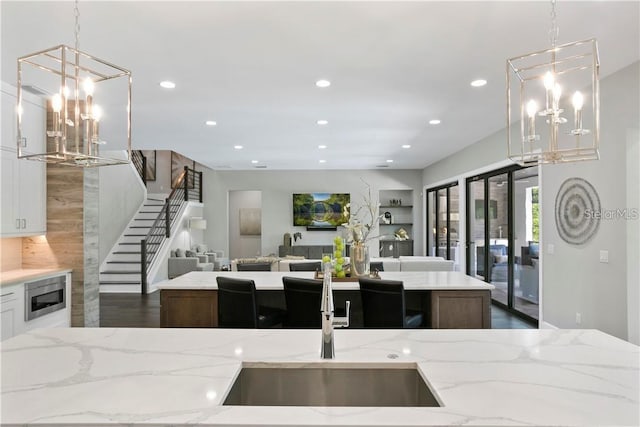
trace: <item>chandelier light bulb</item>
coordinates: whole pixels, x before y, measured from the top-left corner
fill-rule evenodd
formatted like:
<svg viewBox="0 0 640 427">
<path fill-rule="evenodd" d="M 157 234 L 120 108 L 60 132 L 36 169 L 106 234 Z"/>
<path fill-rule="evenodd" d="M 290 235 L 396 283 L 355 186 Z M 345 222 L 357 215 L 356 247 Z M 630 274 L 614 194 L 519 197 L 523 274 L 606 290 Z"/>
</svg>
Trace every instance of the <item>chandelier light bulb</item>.
<svg viewBox="0 0 640 427">
<path fill-rule="evenodd" d="M 573 106 L 576 111 L 582 110 L 584 103 L 584 98 L 581 92 L 580 91 L 576 91 L 573 96 L 572 98 L 572 102 Z"/>
<path fill-rule="evenodd" d="M 553 109 L 558 111 L 559 107 L 559 101 L 562 93 L 562 89 L 560 85 L 556 83 L 552 91 L 553 97 Z"/>
<path fill-rule="evenodd" d="M 60 112 L 62 108 L 62 98 L 60 94 L 54 94 L 51 100 L 51 104 L 53 112 L 57 113 L 61 113 Z"/>
<path fill-rule="evenodd" d="M 535 100 L 530 100 L 527 104 L 526 110 L 529 118 L 535 117 L 536 114 L 538 109 L 538 106 Z"/>
<path fill-rule="evenodd" d="M 99 122 L 102 117 L 103 112 L 101 107 L 98 105 L 94 105 L 92 111 L 94 121 Z"/>
<path fill-rule="evenodd" d="M 544 80 L 544 85 L 545 89 L 550 90 L 554 87 L 555 79 L 552 73 L 551 72 L 547 72 L 545 75 Z"/>
<path fill-rule="evenodd" d="M 89 96 L 93 96 L 95 85 L 92 79 L 88 78 L 86 78 L 83 83 L 83 89 L 86 95 Z"/>
</svg>

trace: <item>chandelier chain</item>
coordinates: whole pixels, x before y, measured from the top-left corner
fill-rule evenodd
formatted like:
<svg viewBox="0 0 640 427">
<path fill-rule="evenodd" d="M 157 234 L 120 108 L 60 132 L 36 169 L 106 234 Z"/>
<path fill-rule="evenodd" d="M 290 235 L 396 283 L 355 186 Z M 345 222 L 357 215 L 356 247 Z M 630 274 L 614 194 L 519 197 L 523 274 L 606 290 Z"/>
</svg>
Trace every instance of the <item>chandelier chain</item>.
<svg viewBox="0 0 640 427">
<path fill-rule="evenodd" d="M 80 25 L 79 20 L 80 14 L 78 4 L 78 0 L 75 0 L 74 12 L 75 16 L 75 27 L 74 31 L 75 37 L 75 49 L 79 51 L 79 41 Z"/>
<path fill-rule="evenodd" d="M 557 43 L 557 39 L 559 34 L 559 28 L 557 23 L 556 4 L 556 0 L 551 0 L 551 10 L 550 14 L 551 26 L 549 32 L 549 36 L 552 47 L 555 47 Z"/>
</svg>

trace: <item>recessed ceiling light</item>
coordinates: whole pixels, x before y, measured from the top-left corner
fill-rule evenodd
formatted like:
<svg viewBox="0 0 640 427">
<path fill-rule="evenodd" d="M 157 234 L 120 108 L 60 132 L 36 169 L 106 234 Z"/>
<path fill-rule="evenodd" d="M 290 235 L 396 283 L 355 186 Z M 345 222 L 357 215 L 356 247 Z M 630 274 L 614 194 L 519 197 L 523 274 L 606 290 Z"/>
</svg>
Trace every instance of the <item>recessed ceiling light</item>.
<svg viewBox="0 0 640 427">
<path fill-rule="evenodd" d="M 317 120 L 317 124 L 320 125 L 327 125 L 328 123 L 328 121 L 326 120 L 320 119 L 322 120 Z"/>
<path fill-rule="evenodd" d="M 316 83 L 315 83 L 317 87 L 324 88 L 329 87 L 331 84 L 331 82 L 327 80 L 323 79 L 316 81 Z"/>
<path fill-rule="evenodd" d="M 474 87 L 481 87 L 487 84 L 487 81 L 484 79 L 478 79 L 473 81 L 469 84 Z"/>
<path fill-rule="evenodd" d="M 322 159 L 318 161 L 320 162 L 318 163 L 326 163 L 326 160 Z"/>
<path fill-rule="evenodd" d="M 318 149 L 325 149 L 328 147 L 325 145 L 318 145 Z"/>
<path fill-rule="evenodd" d="M 403 147 L 401 148 L 406 149 L 411 148 L 411 145 L 407 144 L 405 144 L 401 146 Z"/>
<path fill-rule="evenodd" d="M 256 164 L 260 162 L 257 160 L 251 160 L 252 165 L 253 164 Z"/>
<path fill-rule="evenodd" d="M 393 160 L 391 159 L 389 159 L 385 161 L 388 163 L 393 163 Z"/>
<path fill-rule="evenodd" d="M 243 146 L 241 145 L 234 145 L 234 149 L 239 150 L 243 149 Z"/>
<path fill-rule="evenodd" d="M 433 119 L 429 121 L 429 124 L 433 125 L 437 125 L 441 123 L 442 122 L 438 119 Z"/>
<path fill-rule="evenodd" d="M 174 82 L 170 81 L 162 81 L 161 83 L 160 81 L 160 86 L 167 89 L 173 89 L 177 86 L 176 85 Z"/>
<path fill-rule="evenodd" d="M 216 126 L 217 124 L 217 122 L 216 121 L 208 120 L 205 123 L 206 125 L 211 126 Z"/>
</svg>

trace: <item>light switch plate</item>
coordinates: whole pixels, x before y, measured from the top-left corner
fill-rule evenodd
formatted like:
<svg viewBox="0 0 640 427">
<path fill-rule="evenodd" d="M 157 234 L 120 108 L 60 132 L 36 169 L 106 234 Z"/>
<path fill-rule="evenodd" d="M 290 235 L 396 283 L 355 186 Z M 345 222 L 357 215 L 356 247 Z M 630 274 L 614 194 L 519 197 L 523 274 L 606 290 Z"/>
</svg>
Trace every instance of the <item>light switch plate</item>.
<svg viewBox="0 0 640 427">
<path fill-rule="evenodd" d="M 548 244 L 547 247 L 547 253 L 550 254 L 554 254 L 555 248 L 554 244 Z"/>
<path fill-rule="evenodd" d="M 608 263 L 609 261 L 609 254 L 607 250 L 600 250 L 600 252 L 599 259 L 601 263 Z"/>
</svg>

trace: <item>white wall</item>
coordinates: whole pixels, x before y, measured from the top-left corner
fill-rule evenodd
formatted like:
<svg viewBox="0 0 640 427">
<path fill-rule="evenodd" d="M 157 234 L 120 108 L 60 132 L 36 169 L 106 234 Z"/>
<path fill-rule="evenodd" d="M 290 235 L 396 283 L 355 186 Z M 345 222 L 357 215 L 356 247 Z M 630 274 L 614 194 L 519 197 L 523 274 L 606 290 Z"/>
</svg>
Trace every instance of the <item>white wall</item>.
<svg viewBox="0 0 640 427">
<path fill-rule="evenodd" d="M 540 174 L 541 196 L 542 249 L 548 248 L 548 244 L 554 245 L 554 255 L 542 252 L 542 308 L 544 321 L 561 328 L 594 328 L 637 343 L 639 310 L 637 301 L 640 285 L 638 269 L 638 220 L 602 221 L 597 235 L 587 245 L 579 247 L 566 244 L 559 238 L 555 224 L 555 198 L 560 185 L 567 177 L 578 176 L 588 180 L 600 194 L 601 205 L 605 210 L 637 206 L 638 182 L 637 174 L 626 169 L 637 170 L 640 166 L 636 160 L 628 161 L 637 143 L 640 115 L 639 107 L 640 99 L 640 62 L 636 63 L 601 80 L 601 160 L 560 165 L 544 165 Z M 423 183 L 425 187 L 458 179 L 464 185 L 464 178 L 509 164 L 506 159 L 506 131 L 502 130 L 423 170 Z M 604 264 L 599 262 L 599 250 L 609 250 L 610 263 Z M 576 313 L 581 313 L 581 325 L 576 325 Z M 627 326 L 634 322 L 635 332 Z M 633 260 L 633 265 L 627 265 L 629 259 Z"/>
<path fill-rule="evenodd" d="M 571 246 L 560 239 L 555 226 L 555 216 L 553 208 L 543 211 L 543 220 L 545 224 L 545 250 L 551 243 L 556 247 L 553 256 L 546 251 L 543 275 L 545 286 L 544 303 L 546 321 L 559 327 L 568 328 L 572 327 L 595 328 L 622 338 L 628 338 L 628 318 L 638 313 L 628 314 L 627 296 L 630 291 L 637 294 L 639 283 L 627 282 L 627 219 L 601 220 L 599 230 L 593 239 L 583 246 Z M 638 182 L 627 182 L 627 139 L 633 130 L 638 131 L 640 118 L 639 99 L 640 63 L 636 63 L 601 81 L 601 145 L 599 161 L 562 165 L 545 165 L 541 184 L 544 189 L 543 199 L 546 206 L 552 207 L 559 188 L 563 181 L 571 177 L 582 177 L 591 183 L 598 193 L 603 211 L 627 208 L 627 186 L 634 188 Z M 599 263 L 600 250 L 609 251 L 609 263 Z M 581 314 L 581 325 L 576 325 L 576 312 Z M 636 162 L 634 170 L 640 166 Z"/>
<path fill-rule="evenodd" d="M 153 181 L 148 181 L 147 184 L 148 193 L 153 194 L 168 194 L 172 191 L 171 186 L 171 150 L 156 150 L 156 179 Z"/>
<path fill-rule="evenodd" d="M 389 189 L 414 189 L 413 212 L 413 237 L 415 241 L 415 255 L 421 254 L 423 231 L 422 227 L 421 170 L 388 170 L 384 171 L 370 170 L 347 171 L 343 170 L 319 171 L 213 171 L 204 169 L 204 212 L 209 224 L 205 234 L 205 241 L 213 249 L 222 249 L 229 255 L 229 220 L 228 215 L 229 191 L 242 190 L 262 191 L 262 254 L 278 253 L 278 245 L 282 245 L 284 233 L 300 231 L 303 237 L 297 244 L 309 245 L 318 244 L 330 244 L 337 231 L 307 231 L 305 227 L 294 227 L 292 213 L 292 194 L 307 192 L 340 192 L 351 193 L 351 200 L 354 207 L 360 204 L 366 191 L 366 185 L 362 180 L 371 185 L 373 194 L 377 197 L 378 191 Z M 373 255 L 378 252 L 377 242 L 373 242 L 370 246 Z"/>
<path fill-rule="evenodd" d="M 239 258 L 252 257 L 262 255 L 261 235 L 254 236 L 244 235 L 240 235 L 239 218 L 239 213 L 241 208 L 261 208 L 262 202 L 261 191 L 230 191 L 229 194 L 229 257 L 232 259 Z"/>
<path fill-rule="evenodd" d="M 123 165 L 117 165 L 99 168 L 99 265 L 103 262 L 145 199 L 146 195 L 146 189 L 132 163 Z M 105 155 L 115 156 L 113 152 Z"/>
<path fill-rule="evenodd" d="M 631 210 L 640 214 L 640 129 L 630 129 L 627 141 L 627 207 Z M 633 221 L 627 221 L 627 284 L 640 283 L 640 219 Z M 629 341 L 634 343 L 640 345 L 640 285 L 638 286 L 627 286 L 628 328 Z"/>
</svg>

